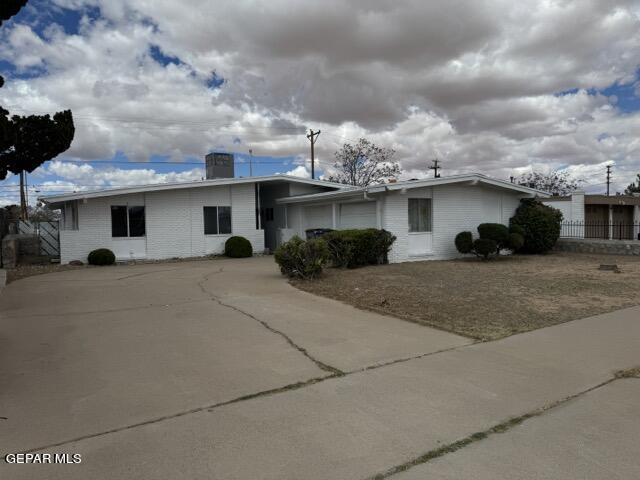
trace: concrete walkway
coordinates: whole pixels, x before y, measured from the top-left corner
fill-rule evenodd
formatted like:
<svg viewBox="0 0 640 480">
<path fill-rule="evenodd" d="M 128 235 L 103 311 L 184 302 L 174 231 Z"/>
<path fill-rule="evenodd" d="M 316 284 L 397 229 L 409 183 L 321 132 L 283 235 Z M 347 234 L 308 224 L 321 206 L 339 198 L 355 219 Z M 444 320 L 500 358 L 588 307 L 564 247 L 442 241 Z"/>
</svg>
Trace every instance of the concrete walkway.
<svg viewBox="0 0 640 480">
<path fill-rule="evenodd" d="M 412 475 L 429 479 L 430 468 L 449 460 L 443 478 L 464 478 L 464 472 L 474 472 L 463 455 L 496 438 L 485 434 L 515 417 L 529 418 L 518 427 L 510 427 L 504 438 L 562 411 L 603 389 L 613 389 L 615 399 L 635 394 L 637 379 L 612 381 L 614 371 L 640 365 L 640 307 L 543 329 L 494 342 L 470 345 L 460 337 L 365 312 L 294 290 L 278 277 L 268 259 L 92 269 L 38 277 L 9 285 L 2 299 L 3 352 L 0 415 L 9 417 L 2 424 L 1 452 L 29 450 L 83 454 L 82 464 L 69 466 L 1 465 L 9 478 L 304 479 L 368 478 L 377 476 Z M 28 286 L 60 295 L 67 291 L 68 305 L 27 304 L 20 288 Z M 561 472 L 577 459 L 568 455 L 551 476 L 516 477 L 512 470 L 486 469 L 486 478 L 569 478 Z M 637 463 L 603 459 L 613 474 L 636 473 Z M 469 440 L 469 446 L 422 465 L 433 451 Z M 621 421 L 638 410 L 622 405 L 608 413 Z M 544 426 L 518 441 L 544 444 Z M 557 442 L 567 450 L 576 437 L 556 429 Z M 59 336 L 49 353 L 38 344 L 56 331 Z M 640 435 L 633 423 L 621 435 Z M 569 417 L 563 423 L 573 430 L 580 427 Z M 68 290 L 74 286 L 83 293 L 79 299 Z M 606 433 L 592 443 L 607 442 L 611 435 Z M 114 301 L 118 297 L 116 311 L 105 313 Z M 163 301 L 171 313 L 162 317 Z M 598 403 L 584 408 L 596 412 Z"/>
</svg>

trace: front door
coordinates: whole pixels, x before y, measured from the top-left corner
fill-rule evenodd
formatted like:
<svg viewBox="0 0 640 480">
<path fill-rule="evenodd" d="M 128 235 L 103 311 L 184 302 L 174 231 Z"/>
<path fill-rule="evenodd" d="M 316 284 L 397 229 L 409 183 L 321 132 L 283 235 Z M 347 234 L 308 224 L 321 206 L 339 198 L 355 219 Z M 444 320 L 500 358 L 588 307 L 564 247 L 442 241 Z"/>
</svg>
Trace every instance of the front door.
<svg viewBox="0 0 640 480">
<path fill-rule="evenodd" d="M 411 257 L 419 257 L 428 255 L 432 253 L 432 198 L 408 198 L 408 255 Z"/>
</svg>

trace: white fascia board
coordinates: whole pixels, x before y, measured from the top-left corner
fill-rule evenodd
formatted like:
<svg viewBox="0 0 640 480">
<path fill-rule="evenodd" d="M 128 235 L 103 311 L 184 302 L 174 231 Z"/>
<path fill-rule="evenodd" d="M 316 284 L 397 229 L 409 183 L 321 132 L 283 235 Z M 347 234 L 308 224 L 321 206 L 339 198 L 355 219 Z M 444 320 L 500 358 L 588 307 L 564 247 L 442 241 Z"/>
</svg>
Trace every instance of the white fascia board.
<svg viewBox="0 0 640 480">
<path fill-rule="evenodd" d="M 523 193 L 545 197 L 551 196 L 546 192 L 515 184 L 506 181 L 494 179 L 481 174 L 464 174 L 447 177 L 410 181 L 406 181 L 370 187 L 367 191 L 374 192 L 382 188 L 389 191 L 396 190 L 405 190 L 409 189 L 466 182 L 473 183 L 483 183 L 498 187 L 517 191 Z"/>
<path fill-rule="evenodd" d="M 186 182 L 155 184 L 99 190 L 85 191 L 66 194 L 43 196 L 38 197 L 38 199 L 48 204 L 55 204 L 67 201 L 74 200 L 115 196 L 156 191 L 175 190 L 189 188 L 198 188 L 210 186 L 221 186 L 251 183 L 258 183 L 278 181 L 288 181 L 294 183 L 299 183 L 333 188 L 339 191 L 352 189 L 353 187 L 336 183 L 319 180 L 306 179 L 287 175 L 270 175 L 272 176 L 244 177 L 240 178 L 203 180 L 194 182 Z"/>
</svg>

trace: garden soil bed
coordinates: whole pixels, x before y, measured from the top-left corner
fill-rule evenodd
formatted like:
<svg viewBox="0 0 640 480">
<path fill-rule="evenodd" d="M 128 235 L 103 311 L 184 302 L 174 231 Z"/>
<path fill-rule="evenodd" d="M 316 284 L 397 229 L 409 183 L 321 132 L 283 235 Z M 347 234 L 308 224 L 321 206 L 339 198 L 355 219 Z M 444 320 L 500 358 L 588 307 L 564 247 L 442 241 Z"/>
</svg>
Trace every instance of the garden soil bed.
<svg viewBox="0 0 640 480">
<path fill-rule="evenodd" d="M 640 258 L 627 256 L 552 253 L 547 255 L 502 257 L 489 261 L 481 261 L 474 258 L 446 261 L 430 261 L 366 267 L 352 270 L 327 269 L 320 279 L 313 281 L 292 281 L 295 286 L 305 291 L 343 301 L 357 307 L 386 314 L 481 340 L 490 340 L 640 304 Z M 600 264 L 617 264 L 620 269 L 619 273 L 599 269 Z"/>
</svg>

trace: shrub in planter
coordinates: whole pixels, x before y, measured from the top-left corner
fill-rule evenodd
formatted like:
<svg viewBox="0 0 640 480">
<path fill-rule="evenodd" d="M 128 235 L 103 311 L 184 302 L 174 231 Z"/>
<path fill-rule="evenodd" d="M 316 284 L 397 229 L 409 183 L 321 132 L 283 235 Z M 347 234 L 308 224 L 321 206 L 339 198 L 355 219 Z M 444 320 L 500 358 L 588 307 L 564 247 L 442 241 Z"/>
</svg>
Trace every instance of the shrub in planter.
<svg viewBox="0 0 640 480">
<path fill-rule="evenodd" d="M 249 240 L 243 237 L 239 236 L 231 236 L 225 243 L 225 247 L 224 252 L 226 256 L 233 258 L 242 258 L 251 257 L 253 254 L 252 246 Z"/>
<path fill-rule="evenodd" d="M 396 237 L 386 230 L 372 229 L 357 229 L 333 231 L 323 235 L 322 239 L 326 241 L 331 255 L 331 259 L 334 266 L 339 267 L 355 268 L 359 266 L 382 264 L 388 262 L 388 254 Z"/>
<path fill-rule="evenodd" d="M 115 263 L 115 255 L 110 249 L 103 248 L 91 251 L 88 256 L 87 260 L 90 265 L 100 265 L 98 266 L 107 265 L 111 265 Z"/>
<path fill-rule="evenodd" d="M 485 260 L 488 260 L 490 255 L 496 253 L 498 246 L 495 240 L 479 238 L 473 242 L 473 248 L 474 252 L 477 256 L 481 257 Z"/>
<path fill-rule="evenodd" d="M 464 231 L 459 233 L 455 238 L 455 244 L 457 249 L 459 253 L 465 254 L 472 253 L 473 247 L 473 238 L 472 233 L 468 231 Z"/>
<path fill-rule="evenodd" d="M 275 261 L 279 266 L 282 274 L 292 278 L 313 279 L 320 275 L 324 266 L 329 262 L 330 254 L 326 242 L 321 239 L 313 239 L 306 241 L 297 236 L 293 236 L 289 241 L 282 244 L 275 252 Z"/>
<path fill-rule="evenodd" d="M 511 231 L 514 232 L 518 229 L 523 232 L 524 242 L 521 250 L 526 253 L 543 253 L 549 251 L 553 248 L 559 237 L 561 228 L 562 214 L 559 210 L 548 206 L 535 199 L 522 199 L 514 217 L 510 219 Z"/>
</svg>

